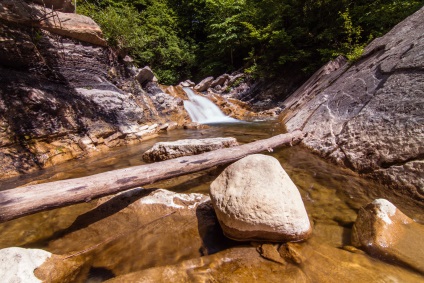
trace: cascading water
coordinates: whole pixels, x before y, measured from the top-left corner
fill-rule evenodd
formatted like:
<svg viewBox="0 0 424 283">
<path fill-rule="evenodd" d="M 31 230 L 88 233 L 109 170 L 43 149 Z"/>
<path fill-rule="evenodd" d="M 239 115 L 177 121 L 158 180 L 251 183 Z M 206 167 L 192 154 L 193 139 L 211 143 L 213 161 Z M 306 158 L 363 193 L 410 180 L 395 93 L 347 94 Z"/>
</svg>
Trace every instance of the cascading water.
<svg viewBox="0 0 424 283">
<path fill-rule="evenodd" d="M 203 124 L 220 123 L 230 123 L 241 122 L 238 120 L 230 117 L 223 114 L 221 110 L 212 102 L 206 98 L 195 94 L 189 87 L 183 88 L 189 99 L 184 101 L 184 106 L 190 117 L 192 121 Z"/>
</svg>

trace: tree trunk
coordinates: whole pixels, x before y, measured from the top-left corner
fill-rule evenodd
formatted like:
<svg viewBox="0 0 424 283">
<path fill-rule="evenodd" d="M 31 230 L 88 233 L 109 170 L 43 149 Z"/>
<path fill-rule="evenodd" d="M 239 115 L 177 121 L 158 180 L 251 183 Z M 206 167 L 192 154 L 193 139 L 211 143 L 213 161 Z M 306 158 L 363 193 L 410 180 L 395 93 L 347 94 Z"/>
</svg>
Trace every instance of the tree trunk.
<svg viewBox="0 0 424 283">
<path fill-rule="evenodd" d="M 162 180 L 207 169 L 216 166 L 232 162 L 251 154 L 271 149 L 278 146 L 297 144 L 303 137 L 303 133 L 298 130 L 293 132 L 279 135 L 266 139 L 238 146 L 213 151 L 197 155 L 178 158 L 150 164 L 131 167 L 102 173 L 90 176 L 47 183 L 20 187 L 0 192 L 0 223 L 33 213 L 83 202 L 87 202 L 93 199 L 117 193 L 128 189 L 153 183 Z"/>
</svg>

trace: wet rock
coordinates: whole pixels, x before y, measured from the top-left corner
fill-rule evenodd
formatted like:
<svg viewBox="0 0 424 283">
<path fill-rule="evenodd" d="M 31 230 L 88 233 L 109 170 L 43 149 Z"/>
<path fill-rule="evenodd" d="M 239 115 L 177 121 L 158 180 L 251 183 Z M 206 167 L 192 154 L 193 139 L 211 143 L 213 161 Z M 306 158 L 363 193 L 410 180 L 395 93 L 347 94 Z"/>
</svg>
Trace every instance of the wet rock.
<svg viewBox="0 0 424 283">
<path fill-rule="evenodd" d="M 261 245 L 257 247 L 258 252 L 262 255 L 261 256 L 265 258 L 273 261 L 278 263 L 285 264 L 286 262 L 283 257 L 282 258 L 278 250 L 278 244 L 261 244 Z"/>
<path fill-rule="evenodd" d="M 285 260 L 281 263 L 268 260 L 259 255 L 254 247 L 239 247 L 225 250 L 215 254 L 195 259 L 186 260 L 176 265 L 160 266 L 116 277 L 106 282 L 110 283 L 133 282 L 230 282 L 238 283 L 243 282 L 347 282 L 422 282 L 422 276 L 410 271 L 402 271 L 399 267 L 376 261 L 364 255 L 352 253 L 339 249 L 320 244 L 312 239 L 304 243 L 288 243 L 292 254 L 296 254 L 300 261 Z"/>
<path fill-rule="evenodd" d="M 239 241 L 253 240 L 272 241 L 298 241 L 306 239 L 310 236 L 312 229 L 302 200 L 299 191 L 281 166 L 277 159 L 266 155 L 255 154 L 244 158 L 234 163 L 225 169 L 211 185 L 210 195 L 218 218 L 226 236 Z"/>
<path fill-rule="evenodd" d="M 200 83 L 196 85 L 194 89 L 199 92 L 206 91 L 211 85 L 214 79 L 213 77 L 208 77 L 204 79 L 200 82 Z"/>
<path fill-rule="evenodd" d="M 424 226 L 415 222 L 399 210 L 391 203 L 384 199 L 377 199 L 365 207 L 360 209 L 357 219 L 353 227 L 352 236 L 352 244 L 357 247 L 363 249 L 370 254 L 377 257 L 395 261 L 410 266 L 424 274 L 424 248 L 422 244 L 422 240 L 424 236 Z"/>
<path fill-rule="evenodd" d="M 187 100 L 188 99 L 187 95 L 184 91 L 182 87 L 183 86 L 177 85 L 179 86 L 170 86 L 165 89 L 165 93 L 167 93 L 172 96 L 176 98 L 179 98 L 183 100 Z"/>
<path fill-rule="evenodd" d="M 82 148 L 80 149 L 91 151 L 91 150 L 95 150 L 95 146 L 93 145 L 93 141 L 88 137 L 86 136 L 82 138 L 78 141 L 78 145 Z"/>
<path fill-rule="evenodd" d="M 202 124 L 195 122 L 189 122 L 185 124 L 184 125 L 184 129 L 191 129 L 189 130 L 198 129 L 205 129 L 209 127 L 208 125 Z"/>
<path fill-rule="evenodd" d="M 218 149 L 231 147 L 239 145 L 236 139 L 230 137 L 226 138 L 218 137 L 219 138 L 195 139 L 190 139 L 180 140 L 173 142 L 161 142 L 157 143 L 150 149 L 143 154 L 143 160 L 147 162 L 153 162 L 171 159 L 183 156 L 189 156 L 198 154 Z"/>
<path fill-rule="evenodd" d="M 69 227 L 61 231 L 62 237 L 49 243 L 49 250 L 57 254 L 72 254 L 80 252 L 83 257 L 94 267 L 108 269 L 116 275 L 120 275 L 161 265 L 175 264 L 184 259 L 189 259 L 215 253 L 228 247 L 231 242 L 223 236 L 208 196 L 201 194 L 180 194 L 164 190 L 150 190 L 138 188 L 117 195 L 113 197 L 107 197 L 98 201 L 98 206 L 82 215 Z"/>
<path fill-rule="evenodd" d="M 400 23 L 384 36 L 375 40 L 365 48 L 363 56 L 352 65 L 347 64 L 345 59 L 339 58 L 323 67 L 289 98 L 284 103 L 285 109 L 281 117 L 288 130 L 300 129 L 309 134 L 302 142 L 305 146 L 320 154 L 367 176 L 378 179 L 394 189 L 408 192 L 410 196 L 420 199 L 424 198 L 424 186 L 422 170 L 424 151 L 424 125 L 421 121 L 424 117 L 424 107 L 422 103 L 424 83 L 423 76 L 424 63 L 422 52 L 424 45 L 421 32 L 424 28 L 424 8 L 421 9 Z"/>
</svg>

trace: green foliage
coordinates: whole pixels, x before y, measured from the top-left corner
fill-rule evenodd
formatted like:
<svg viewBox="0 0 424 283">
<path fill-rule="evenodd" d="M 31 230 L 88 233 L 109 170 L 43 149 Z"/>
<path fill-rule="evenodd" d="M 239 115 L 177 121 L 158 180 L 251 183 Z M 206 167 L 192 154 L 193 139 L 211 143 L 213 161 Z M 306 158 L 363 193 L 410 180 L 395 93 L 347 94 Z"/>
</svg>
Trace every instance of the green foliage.
<svg viewBox="0 0 424 283">
<path fill-rule="evenodd" d="M 134 58 L 136 63 L 141 66 L 148 65 L 152 67 L 161 82 L 167 84 L 177 83 L 181 79 L 188 78 L 195 59 L 194 52 L 195 44 L 191 44 L 179 36 L 175 13 L 166 4 L 166 2 L 157 1 L 153 1 L 140 12 L 137 8 L 124 1 L 116 1 L 108 0 L 100 5 L 96 3 L 85 3 L 81 5 L 77 5 L 78 12 L 92 17 L 101 27 L 104 34 L 110 45 L 118 50 L 122 54 L 129 54 Z M 136 1 L 140 5 L 145 5 L 147 2 Z"/>
<path fill-rule="evenodd" d="M 158 76 L 161 82 L 171 84 L 187 78 L 200 79 L 204 77 L 242 69 L 252 77 L 278 77 L 285 76 L 304 79 L 329 60 L 339 55 L 344 55 L 352 62 L 356 61 L 361 55 L 366 44 L 371 40 L 382 35 L 400 21 L 424 5 L 424 0 L 381 0 L 371 1 L 359 0 L 353 1 L 341 0 L 169 0 L 79 0 L 77 7 L 79 12 L 90 16 L 98 22 L 110 44 L 122 53 L 129 53 L 140 66 L 149 65 Z"/>
</svg>

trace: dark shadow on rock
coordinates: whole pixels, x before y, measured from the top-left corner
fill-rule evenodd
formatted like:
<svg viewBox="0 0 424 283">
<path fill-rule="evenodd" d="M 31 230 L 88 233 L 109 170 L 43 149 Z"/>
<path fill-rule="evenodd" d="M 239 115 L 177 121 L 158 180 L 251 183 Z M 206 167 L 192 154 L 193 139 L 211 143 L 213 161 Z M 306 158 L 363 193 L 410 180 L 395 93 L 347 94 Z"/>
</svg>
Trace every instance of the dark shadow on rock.
<svg viewBox="0 0 424 283">
<path fill-rule="evenodd" d="M 208 201 L 199 205 L 196 210 L 196 215 L 198 222 L 198 228 L 199 234 L 202 239 L 202 246 L 199 251 L 202 256 L 209 255 L 213 254 L 226 249 L 236 246 L 242 245 L 244 243 L 232 240 L 228 238 L 224 235 L 213 208 L 211 201 Z"/>
</svg>

